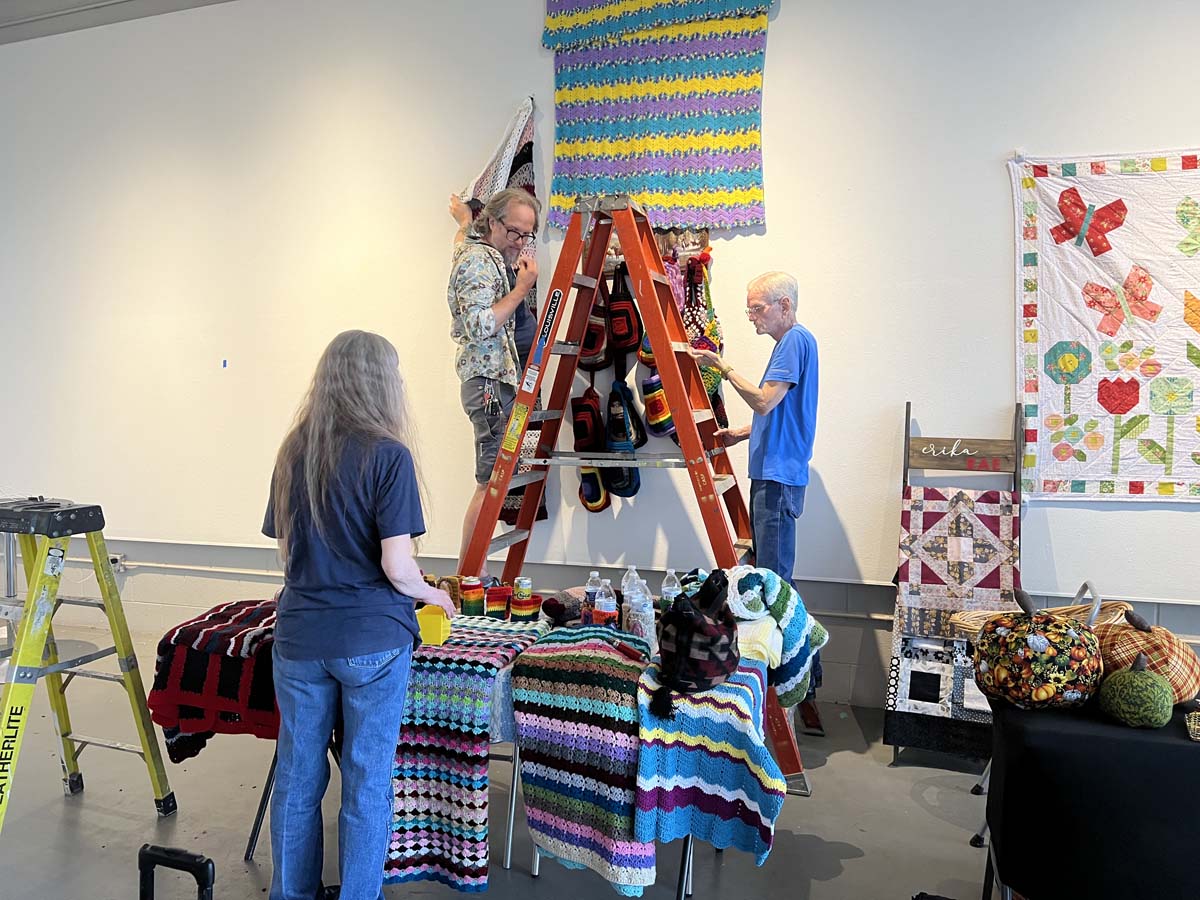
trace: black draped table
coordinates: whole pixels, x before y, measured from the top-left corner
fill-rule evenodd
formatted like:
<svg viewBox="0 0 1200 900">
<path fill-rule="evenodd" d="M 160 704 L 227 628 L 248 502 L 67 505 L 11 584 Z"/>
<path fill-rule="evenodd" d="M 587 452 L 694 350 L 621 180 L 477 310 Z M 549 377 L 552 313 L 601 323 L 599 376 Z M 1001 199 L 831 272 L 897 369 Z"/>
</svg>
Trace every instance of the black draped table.
<svg viewBox="0 0 1200 900">
<path fill-rule="evenodd" d="M 992 848 L 1000 881 L 1028 900 L 1075 897 L 1091 900 L 1196 900 L 1200 895 L 1200 743 L 1189 740 L 1180 708 L 1168 725 L 1158 730 L 1133 729 L 1104 718 L 1094 703 L 1079 711 L 1026 711 L 994 702 L 993 758 L 987 806 Z"/>
</svg>

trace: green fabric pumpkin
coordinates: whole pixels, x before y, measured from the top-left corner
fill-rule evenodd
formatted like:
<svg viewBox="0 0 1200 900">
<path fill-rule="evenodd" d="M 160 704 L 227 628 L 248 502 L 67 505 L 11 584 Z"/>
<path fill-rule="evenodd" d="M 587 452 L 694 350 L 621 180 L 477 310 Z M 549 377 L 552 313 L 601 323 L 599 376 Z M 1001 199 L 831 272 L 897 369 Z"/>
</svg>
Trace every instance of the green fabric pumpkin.
<svg viewBox="0 0 1200 900">
<path fill-rule="evenodd" d="M 1174 692 L 1169 682 L 1162 676 L 1147 670 L 1148 660 L 1145 654 L 1139 653 L 1130 668 L 1119 670 L 1110 674 L 1102 684 L 1099 693 L 1099 704 L 1104 713 L 1131 727 L 1148 728 L 1161 728 L 1171 720 L 1174 706 Z"/>
</svg>

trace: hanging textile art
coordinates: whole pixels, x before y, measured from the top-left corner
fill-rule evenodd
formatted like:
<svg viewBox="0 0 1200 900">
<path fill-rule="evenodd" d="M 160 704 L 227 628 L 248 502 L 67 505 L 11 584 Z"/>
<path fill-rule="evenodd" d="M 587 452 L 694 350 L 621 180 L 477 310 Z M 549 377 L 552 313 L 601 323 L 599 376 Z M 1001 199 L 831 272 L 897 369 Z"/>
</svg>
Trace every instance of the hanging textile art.
<svg viewBox="0 0 1200 900">
<path fill-rule="evenodd" d="M 769 3 L 745 0 L 548 0 L 543 45 L 555 51 L 556 144 L 549 217 L 551 224 L 565 229 L 577 197 L 625 192 L 643 205 L 656 228 L 732 228 L 765 223 L 761 143 L 761 96 Z"/>
<path fill-rule="evenodd" d="M 1009 162 L 1016 212 L 1018 340 L 1018 391 L 1027 418 L 1022 491 L 1026 497 L 1068 496 L 1074 499 L 1200 500 L 1200 195 L 1200 151 L 1174 152 L 1094 159 L 1022 159 Z"/>
</svg>

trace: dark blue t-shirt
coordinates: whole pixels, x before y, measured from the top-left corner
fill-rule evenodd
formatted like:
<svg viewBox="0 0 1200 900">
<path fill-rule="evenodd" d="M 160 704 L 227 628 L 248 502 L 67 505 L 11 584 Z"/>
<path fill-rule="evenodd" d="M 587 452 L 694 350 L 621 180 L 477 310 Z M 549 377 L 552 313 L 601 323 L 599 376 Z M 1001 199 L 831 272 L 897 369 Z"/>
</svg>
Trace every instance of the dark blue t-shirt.
<svg viewBox="0 0 1200 900">
<path fill-rule="evenodd" d="M 376 653 L 420 642 L 413 600 L 397 591 L 385 576 L 381 563 L 383 539 L 407 534 L 417 538 L 425 529 L 412 455 L 404 445 L 394 441 L 383 441 L 370 445 L 352 441 L 342 458 L 332 488 L 325 537 L 317 531 L 304 496 L 302 471 L 294 479 L 297 488 L 284 589 L 280 598 L 275 640 L 281 654 L 288 659 L 346 658 Z M 268 502 L 262 534 L 277 538 L 272 500 Z"/>
</svg>

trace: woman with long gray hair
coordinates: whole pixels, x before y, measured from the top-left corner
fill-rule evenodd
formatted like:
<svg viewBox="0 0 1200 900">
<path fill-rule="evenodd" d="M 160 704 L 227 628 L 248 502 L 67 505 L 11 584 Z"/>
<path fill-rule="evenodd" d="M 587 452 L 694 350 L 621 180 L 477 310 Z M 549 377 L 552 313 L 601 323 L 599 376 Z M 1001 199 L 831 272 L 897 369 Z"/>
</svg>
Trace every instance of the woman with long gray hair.
<svg viewBox="0 0 1200 900">
<path fill-rule="evenodd" d="M 391 774 L 404 705 L 412 648 L 420 638 L 413 603 L 432 603 L 455 615 L 449 595 L 426 584 L 413 557 L 412 541 L 426 530 L 397 351 L 385 338 L 368 332 L 350 331 L 338 335 L 323 352 L 308 392 L 278 453 L 262 533 L 278 540 L 285 573 L 273 648 L 274 679 L 281 724 L 277 747 L 278 764 L 271 814 L 273 873 L 270 900 L 311 900 L 322 897 L 321 871 L 323 856 L 321 801 L 330 778 L 327 748 L 340 709 L 345 728 L 341 764 L 342 798 L 339 825 L 340 900 L 382 900 L 382 880 L 392 814 Z"/>
</svg>

